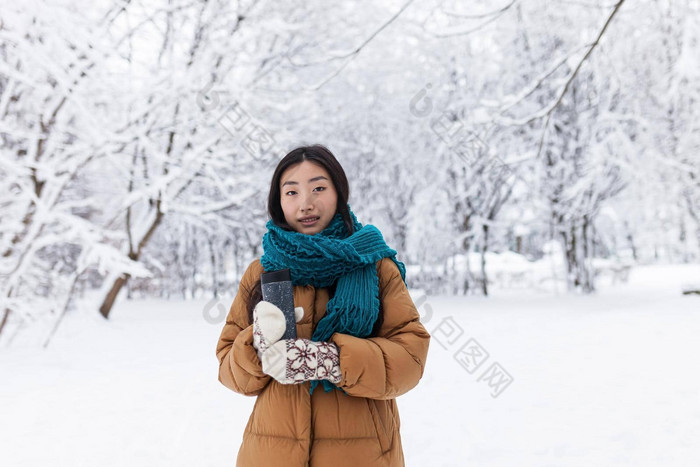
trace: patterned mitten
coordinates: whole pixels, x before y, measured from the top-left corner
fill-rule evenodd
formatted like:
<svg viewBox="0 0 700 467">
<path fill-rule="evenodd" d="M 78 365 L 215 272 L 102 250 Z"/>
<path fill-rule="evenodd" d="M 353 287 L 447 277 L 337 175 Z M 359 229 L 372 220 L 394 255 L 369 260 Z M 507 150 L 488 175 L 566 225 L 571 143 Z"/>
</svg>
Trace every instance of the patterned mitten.
<svg viewBox="0 0 700 467">
<path fill-rule="evenodd" d="M 253 313 L 254 318 L 253 329 L 253 345 L 257 352 L 259 358 L 262 362 L 262 354 L 267 350 L 269 346 L 280 340 L 286 329 L 286 324 L 283 312 L 275 305 L 269 302 L 261 301 L 255 307 Z M 304 314 L 303 307 L 295 307 L 295 321 L 298 323 L 302 318 Z"/>
<path fill-rule="evenodd" d="M 283 384 L 300 384 L 306 381 L 326 379 L 335 384 L 341 382 L 341 375 L 338 346 L 331 342 L 318 342 L 301 338 L 299 339 L 285 339 L 272 344 L 262 356 L 262 367 L 264 372 Z"/>
</svg>

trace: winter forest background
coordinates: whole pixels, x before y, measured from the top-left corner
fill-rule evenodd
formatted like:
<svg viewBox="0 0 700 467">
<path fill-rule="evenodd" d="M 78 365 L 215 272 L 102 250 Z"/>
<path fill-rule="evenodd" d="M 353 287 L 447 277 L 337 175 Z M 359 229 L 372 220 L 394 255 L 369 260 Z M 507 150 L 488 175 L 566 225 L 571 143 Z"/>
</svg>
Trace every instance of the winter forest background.
<svg viewBox="0 0 700 467">
<path fill-rule="evenodd" d="M 359 8 L 351 2 L 311 2 L 302 6 L 268 2 L 168 2 L 3 2 L 0 24 L 0 137 L 1 291 L 0 340 L 6 343 L 24 328 L 43 326 L 48 336 L 66 311 L 85 305 L 108 315 L 116 297 L 200 297 L 232 292 L 246 264 L 260 254 L 266 216 L 266 197 L 273 168 L 287 151 L 299 144 L 320 142 L 330 146 L 346 169 L 351 185 L 350 203 L 362 222 L 376 224 L 410 269 L 409 284 L 437 294 L 486 294 L 493 281 L 543 288 L 564 280 L 570 290 L 591 293 L 603 274 L 623 279 L 629 265 L 698 261 L 700 238 L 700 42 L 700 15 L 697 1 L 576 2 L 470 2 L 370 2 Z"/>
<path fill-rule="evenodd" d="M 67 316 L 103 320 L 128 300 L 194 301 L 197 318 L 216 319 L 216 307 L 228 309 L 244 267 L 261 254 L 269 183 L 275 166 L 288 150 L 302 144 L 324 143 L 337 155 L 350 180 L 350 204 L 361 222 L 375 224 L 408 267 L 408 288 L 436 297 L 493 298 L 495 291 L 593 297 L 602 286 L 624 286 L 635 270 L 646 266 L 697 265 L 700 255 L 700 4 L 695 0 L 469 1 L 291 2 L 207 0 L 21 1 L 1 0 L 0 17 L 0 353 L 18 346 L 50 348 Z M 697 310 L 700 272 L 690 267 L 663 284 Z"/>
</svg>

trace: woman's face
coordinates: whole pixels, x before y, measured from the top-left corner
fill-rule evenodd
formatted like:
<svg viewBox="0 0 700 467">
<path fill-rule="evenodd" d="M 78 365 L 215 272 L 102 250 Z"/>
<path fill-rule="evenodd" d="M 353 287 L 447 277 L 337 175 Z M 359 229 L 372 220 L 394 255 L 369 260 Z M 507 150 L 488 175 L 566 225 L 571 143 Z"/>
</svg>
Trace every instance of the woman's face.
<svg viewBox="0 0 700 467">
<path fill-rule="evenodd" d="M 286 221 L 296 232 L 312 235 L 317 233 L 326 228 L 336 213 L 337 201 L 337 193 L 332 183 L 331 178 L 327 171 L 319 165 L 306 160 L 289 167 L 282 174 L 280 181 L 281 204 Z M 319 218 L 314 222 L 306 224 L 300 221 L 309 217 Z"/>
</svg>

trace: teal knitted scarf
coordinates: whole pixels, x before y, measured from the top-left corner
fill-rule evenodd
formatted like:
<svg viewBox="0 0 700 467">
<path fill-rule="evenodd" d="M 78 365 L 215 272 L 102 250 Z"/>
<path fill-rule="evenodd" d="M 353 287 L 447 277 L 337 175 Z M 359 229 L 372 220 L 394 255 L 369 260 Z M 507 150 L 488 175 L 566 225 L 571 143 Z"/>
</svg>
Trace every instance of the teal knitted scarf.
<svg viewBox="0 0 700 467">
<path fill-rule="evenodd" d="M 311 285 L 315 287 L 328 287 L 338 280 L 334 297 L 327 303 L 325 315 L 319 322 L 312 336 L 311 341 L 328 341 L 334 331 L 362 338 L 370 336 L 379 312 L 379 293 L 376 261 L 389 256 L 396 264 L 405 283 L 405 265 L 396 259 L 396 251 L 387 246 L 379 229 L 370 224 L 363 226 L 347 204 L 355 232 L 350 235 L 341 215 L 338 211 L 325 229 L 313 235 L 283 229 L 270 220 L 265 224 L 268 230 L 264 235 L 262 241 L 264 253 L 260 260 L 266 272 L 289 268 L 293 285 Z M 310 395 L 319 382 L 323 382 L 325 393 L 335 388 L 343 390 L 327 380 L 312 380 Z"/>
</svg>

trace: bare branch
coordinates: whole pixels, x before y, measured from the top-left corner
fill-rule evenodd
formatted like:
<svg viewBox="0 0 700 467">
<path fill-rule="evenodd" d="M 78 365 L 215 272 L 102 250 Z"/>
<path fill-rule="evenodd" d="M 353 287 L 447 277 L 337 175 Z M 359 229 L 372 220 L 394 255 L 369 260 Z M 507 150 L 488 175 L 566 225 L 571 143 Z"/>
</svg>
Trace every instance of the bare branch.
<svg viewBox="0 0 700 467">
<path fill-rule="evenodd" d="M 345 59 L 344 63 L 327 77 L 317 84 L 305 90 L 316 91 L 322 87 L 340 73 L 359 53 L 365 47 L 385 29 L 399 17 L 414 0 L 408 0 L 401 8 L 401 9 L 373 33 L 361 44 L 351 51 L 337 55 L 326 61 L 338 59 Z M 309 62 L 304 64 L 296 64 L 296 66 L 309 66 Z M 293 64 L 294 64 L 289 57 L 288 59 Z"/>
<path fill-rule="evenodd" d="M 552 113 L 560 103 L 584 62 L 585 62 L 597 45 L 617 12 L 624 2 L 626 0 L 620 0 L 605 22 L 603 27 L 585 55 L 580 61 L 570 76 L 555 102 L 550 106 L 546 113 L 546 120 L 542 132 L 538 148 L 538 158 L 541 153 L 545 136 Z M 536 115 L 526 121 L 525 124 L 542 117 L 540 115 Z"/>
</svg>

